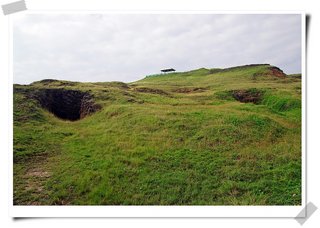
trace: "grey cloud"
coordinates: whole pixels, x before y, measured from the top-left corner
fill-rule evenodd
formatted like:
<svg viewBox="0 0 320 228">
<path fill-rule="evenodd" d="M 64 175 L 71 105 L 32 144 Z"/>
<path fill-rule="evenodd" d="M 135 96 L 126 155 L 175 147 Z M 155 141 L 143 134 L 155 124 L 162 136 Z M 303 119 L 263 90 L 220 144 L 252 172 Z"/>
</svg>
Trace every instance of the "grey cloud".
<svg viewBox="0 0 320 228">
<path fill-rule="evenodd" d="M 180 71 L 204 67 L 210 68 L 231 66 L 254 63 L 269 63 L 280 67 L 287 73 L 294 73 L 301 72 L 301 15 L 241 15 L 181 14 L 175 15 L 153 14 L 26 14 L 14 17 L 13 32 L 13 39 L 14 51 L 13 55 L 14 73 L 14 82 L 24 84 L 47 78 L 53 78 L 77 81 L 134 81 L 140 79 L 148 74 L 158 73 L 161 68 L 172 67 Z"/>
</svg>

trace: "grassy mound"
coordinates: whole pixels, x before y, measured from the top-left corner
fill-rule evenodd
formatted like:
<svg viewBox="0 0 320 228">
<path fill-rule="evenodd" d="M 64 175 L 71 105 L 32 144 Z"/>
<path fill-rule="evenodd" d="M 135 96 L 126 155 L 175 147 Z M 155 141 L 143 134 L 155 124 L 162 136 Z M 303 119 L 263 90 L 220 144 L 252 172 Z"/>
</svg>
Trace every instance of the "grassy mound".
<svg viewBox="0 0 320 228">
<path fill-rule="evenodd" d="M 186 72 L 149 76 L 141 80 L 127 84 L 120 82 L 82 83 L 47 79 L 27 85 L 14 85 L 14 203 L 18 205 L 50 205 L 54 204 L 73 205 L 301 205 L 301 78 L 286 76 L 280 69 L 266 64 L 260 64 L 221 69 L 200 69 Z M 71 121 L 61 118 L 36 97 L 40 90 L 44 95 L 56 90 L 55 95 L 49 96 L 54 109 L 68 111 L 67 106 L 76 103 L 77 107 L 70 110 L 76 118 Z M 84 103 L 89 111 L 80 118 L 82 100 L 85 95 L 89 98 Z M 91 111 L 96 104 L 99 108 Z M 79 91 L 66 93 L 61 91 Z"/>
</svg>

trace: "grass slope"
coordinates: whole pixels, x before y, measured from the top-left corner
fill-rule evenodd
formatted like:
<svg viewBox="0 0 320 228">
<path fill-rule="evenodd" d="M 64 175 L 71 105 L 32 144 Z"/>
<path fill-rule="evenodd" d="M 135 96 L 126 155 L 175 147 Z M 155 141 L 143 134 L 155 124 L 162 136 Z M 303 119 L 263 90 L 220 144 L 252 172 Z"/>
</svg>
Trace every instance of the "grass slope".
<svg viewBox="0 0 320 228">
<path fill-rule="evenodd" d="M 293 205 L 301 205 L 301 79 L 297 77 L 277 77 L 272 73 L 270 65 L 255 65 L 225 69 L 200 69 L 188 72 L 167 74 L 147 77 L 139 81 L 127 84 L 118 82 L 88 83 L 48 80 L 33 83 L 29 85 L 14 85 L 14 204 L 23 205 L 45 205 L 58 204 L 89 205 Z M 39 103 L 29 95 L 35 91 L 49 88 L 60 88 L 85 91 L 93 94 L 96 102 L 102 106 L 101 110 L 78 121 L 68 121 L 60 119 L 41 107 Z M 235 90 L 258 91 L 261 96 L 257 104 L 238 102 L 232 95 Z"/>
</svg>

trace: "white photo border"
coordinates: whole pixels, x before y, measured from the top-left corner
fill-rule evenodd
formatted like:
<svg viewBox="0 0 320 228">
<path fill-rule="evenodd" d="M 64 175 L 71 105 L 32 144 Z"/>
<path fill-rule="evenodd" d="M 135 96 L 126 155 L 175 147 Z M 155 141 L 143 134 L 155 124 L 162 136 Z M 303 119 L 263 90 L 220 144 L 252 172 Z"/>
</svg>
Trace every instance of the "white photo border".
<svg viewBox="0 0 320 228">
<path fill-rule="evenodd" d="M 186 10 L 181 11 L 173 10 L 168 11 L 164 10 L 139 11 L 133 10 L 103 10 L 105 11 L 91 10 L 87 11 L 81 10 L 26 10 L 18 14 L 114 14 L 296 14 L 301 15 L 301 49 L 302 101 L 302 106 L 301 159 L 301 205 L 293 206 L 59 206 L 25 206 L 13 205 L 13 85 L 13 43 L 12 39 L 13 33 L 11 15 L 8 15 L 9 31 L 9 51 L 8 55 L 9 61 L 9 127 L 9 200 L 9 215 L 12 217 L 114 217 L 127 218 L 131 217 L 146 218 L 184 218 L 188 217 L 195 218 L 225 218 L 229 217 L 238 218 L 292 218 L 297 216 L 305 207 L 307 199 L 306 190 L 306 110 L 306 34 L 306 13 L 299 11 L 226 11 L 198 10 L 194 11 Z"/>
</svg>

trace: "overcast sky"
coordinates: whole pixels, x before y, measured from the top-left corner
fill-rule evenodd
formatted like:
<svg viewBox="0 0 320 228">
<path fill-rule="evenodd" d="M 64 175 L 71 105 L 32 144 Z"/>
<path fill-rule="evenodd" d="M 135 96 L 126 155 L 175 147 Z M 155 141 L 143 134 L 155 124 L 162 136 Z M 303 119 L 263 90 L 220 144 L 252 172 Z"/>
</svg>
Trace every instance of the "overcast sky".
<svg viewBox="0 0 320 228">
<path fill-rule="evenodd" d="M 241 15 L 181 14 L 177 15 L 155 14 L 34 14 L 16 15 L 13 25 L 13 45 L 14 83 L 27 84 L 35 81 L 49 78 L 76 81 L 118 81 L 129 82 L 141 79 L 146 75 L 159 73 L 162 68 L 174 68 L 178 71 L 185 71 L 203 67 L 208 68 L 221 68 L 254 63 L 268 63 L 280 67 L 286 73 L 301 73 L 301 15 Z"/>
</svg>

